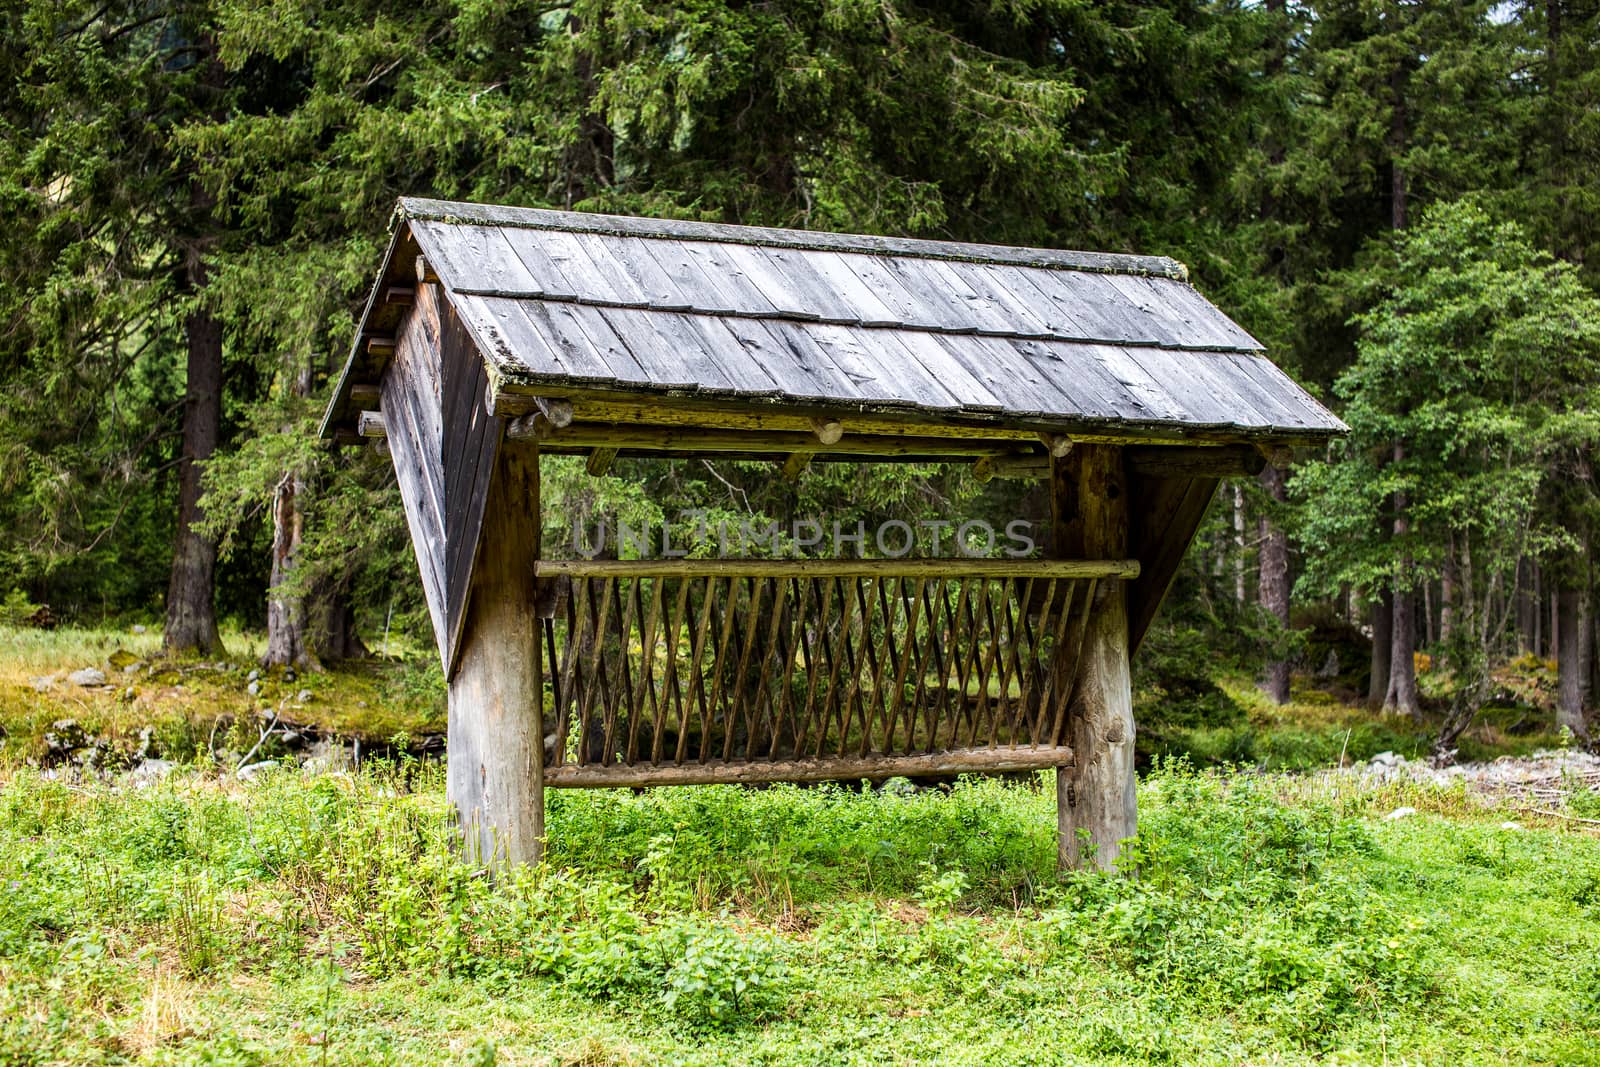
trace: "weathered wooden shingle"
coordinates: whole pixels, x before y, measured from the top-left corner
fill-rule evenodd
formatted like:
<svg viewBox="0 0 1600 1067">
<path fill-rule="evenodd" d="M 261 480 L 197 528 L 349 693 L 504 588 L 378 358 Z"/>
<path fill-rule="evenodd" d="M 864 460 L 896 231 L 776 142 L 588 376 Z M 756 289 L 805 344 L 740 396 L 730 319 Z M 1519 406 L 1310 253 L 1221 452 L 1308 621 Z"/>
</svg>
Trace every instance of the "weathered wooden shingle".
<svg viewBox="0 0 1600 1067">
<path fill-rule="evenodd" d="M 858 411 L 864 408 L 1097 425 L 1113 436 L 1119 424 L 1221 430 L 1301 439 L 1344 431 L 1343 425 L 1266 358 L 1257 342 L 1190 287 L 1182 266 L 1169 259 L 920 241 L 406 200 L 399 205 L 401 226 L 437 275 L 496 379 L 553 394 L 597 389 L 636 394 L 690 394 Z M 342 416 L 337 399 L 327 427 Z"/>
</svg>

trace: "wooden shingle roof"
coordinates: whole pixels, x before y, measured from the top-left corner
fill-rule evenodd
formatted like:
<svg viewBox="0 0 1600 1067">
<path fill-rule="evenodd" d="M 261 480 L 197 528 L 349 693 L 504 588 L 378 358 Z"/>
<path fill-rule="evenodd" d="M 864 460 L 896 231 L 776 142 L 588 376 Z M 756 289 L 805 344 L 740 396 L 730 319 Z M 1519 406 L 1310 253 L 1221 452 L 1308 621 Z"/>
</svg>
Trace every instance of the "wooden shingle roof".
<svg viewBox="0 0 1600 1067">
<path fill-rule="evenodd" d="M 415 247 L 436 276 L 484 360 L 492 389 L 541 395 L 719 399 L 736 405 L 845 414 L 894 413 L 909 419 L 1016 424 L 1109 436 L 1159 433 L 1215 439 L 1313 441 L 1346 428 L 1263 355 L 1261 345 L 1189 286 L 1183 266 L 1170 259 L 793 231 L 403 199 L 386 274 L 393 285 L 396 249 Z M 352 420 L 351 386 L 373 380 L 381 365 L 366 341 L 390 330 L 379 280 L 354 353 L 323 428 L 328 436 Z"/>
</svg>

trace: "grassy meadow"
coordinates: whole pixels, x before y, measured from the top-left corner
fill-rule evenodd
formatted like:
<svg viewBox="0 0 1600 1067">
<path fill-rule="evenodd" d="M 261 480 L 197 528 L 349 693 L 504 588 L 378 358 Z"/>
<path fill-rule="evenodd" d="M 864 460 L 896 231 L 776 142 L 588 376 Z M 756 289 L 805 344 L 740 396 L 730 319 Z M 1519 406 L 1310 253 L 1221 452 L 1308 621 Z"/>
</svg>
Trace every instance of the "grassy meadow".
<svg viewBox="0 0 1600 1067">
<path fill-rule="evenodd" d="M 236 744 L 212 725 L 286 703 L 332 730 L 428 729 L 437 697 L 416 671 L 377 666 L 243 688 L 246 666 L 164 664 L 124 635 L 19 633 L 0 675 L 0 1065 L 697 1064 L 1600 1063 L 1600 840 L 1596 797 L 1574 783 L 1561 818 L 1435 786 L 1160 762 L 1140 782 L 1141 833 L 1124 876 L 1055 875 L 1053 784 L 1048 777 L 964 780 L 945 790 L 721 787 L 552 793 L 549 806 L 550 856 L 545 866 L 489 880 L 454 861 L 440 764 L 400 754 L 349 772 L 307 774 L 291 761 L 241 782 L 214 753 Z M 149 721 L 190 746 L 180 768 L 159 781 L 34 767 L 39 730 L 69 712 L 91 729 L 128 740 Z M 29 678 L 114 658 L 120 649 L 143 664 L 107 690 L 33 689 Z M 1349 748 L 1356 729 L 1330 707 L 1274 729 L 1252 704 L 1247 710 L 1259 744 L 1280 744 L 1287 729 Z"/>
</svg>

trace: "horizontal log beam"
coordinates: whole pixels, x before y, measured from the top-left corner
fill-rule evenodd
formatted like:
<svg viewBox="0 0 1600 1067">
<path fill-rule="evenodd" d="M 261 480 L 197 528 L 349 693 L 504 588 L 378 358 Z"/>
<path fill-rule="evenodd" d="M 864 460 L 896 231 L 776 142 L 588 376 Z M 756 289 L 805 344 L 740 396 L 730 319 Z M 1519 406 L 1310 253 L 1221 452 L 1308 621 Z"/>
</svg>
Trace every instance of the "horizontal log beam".
<svg viewBox="0 0 1600 1067">
<path fill-rule="evenodd" d="M 995 478 L 1042 479 L 1047 476 L 1049 459 L 1044 456 L 1027 455 L 1023 456 L 995 456 L 983 457 L 974 462 L 972 476 L 981 483 L 987 483 Z"/>
<path fill-rule="evenodd" d="M 575 416 L 574 405 L 570 400 L 563 398 L 497 393 L 491 386 L 488 399 L 488 407 L 491 413 L 498 416 L 522 416 L 533 413 L 542 413 L 556 428 L 563 428 L 571 424 Z"/>
<path fill-rule="evenodd" d="M 671 453 L 779 453 L 810 452 L 829 455 L 974 457 L 1007 453 L 1014 443 L 1002 440 L 850 434 L 829 445 L 821 445 L 815 432 L 755 431 L 639 426 L 619 426 L 574 423 L 542 439 L 551 446 L 579 450 L 600 448 Z M 530 436 L 519 420 L 508 427 L 507 438 L 520 441 Z"/>
<path fill-rule="evenodd" d="M 605 766 L 565 765 L 545 768 L 544 783 L 547 788 L 588 788 L 751 783 L 878 779 L 901 776 L 1012 772 L 1047 769 L 1072 764 L 1073 751 L 1065 746 L 999 747 L 920 754 L 738 762 L 713 761 L 701 764 L 656 765 L 642 764 Z"/>
<path fill-rule="evenodd" d="M 535 564 L 535 576 L 541 578 L 558 575 L 578 577 L 695 577 L 706 576 L 737 577 L 938 577 L 1111 578 L 1135 579 L 1141 570 L 1138 560 L 1044 560 L 1032 559 L 920 558 L 916 559 L 812 559 L 790 560 L 668 559 L 628 560 L 542 560 Z"/>
<path fill-rule="evenodd" d="M 363 438 L 386 438 L 386 422 L 382 413 L 375 411 L 360 411 L 358 418 L 357 427 L 359 435 Z"/>
<path fill-rule="evenodd" d="M 1261 451 L 1251 445 L 1200 447 L 1136 446 L 1126 449 L 1126 462 L 1130 472 L 1144 476 L 1206 478 L 1253 477 L 1261 472 L 1266 461 Z M 1042 456 L 996 456 L 979 459 L 974 465 L 973 476 L 982 483 L 995 478 L 1045 478 L 1048 474 L 1048 461 Z"/>
<path fill-rule="evenodd" d="M 380 389 L 377 385 L 355 384 L 350 387 L 349 396 L 350 407 L 357 410 L 376 410 L 380 404 Z"/>
<path fill-rule="evenodd" d="M 577 419 L 585 422 L 705 428 L 811 430 L 811 419 L 836 419 L 847 425 L 849 435 L 884 434 L 1002 439 L 1024 444 L 1039 444 L 1041 432 L 1080 444 L 1095 443 L 1170 445 L 1261 444 L 1280 447 L 1320 446 L 1336 434 L 1233 426 L 1195 426 L 1125 420 L 1112 422 L 1083 415 L 1021 418 L 1001 412 L 990 414 L 973 411 L 942 413 L 868 400 L 840 401 L 832 404 L 648 389 L 629 390 L 564 381 L 546 384 L 501 379 L 495 385 L 496 406 L 523 403 L 549 389 L 574 403 Z"/>
<path fill-rule="evenodd" d="M 1141 475 L 1167 477 L 1216 478 L 1255 476 L 1263 469 L 1266 461 L 1258 449 L 1247 445 L 1201 448 L 1139 447 L 1126 449 L 1127 466 L 1130 472 Z"/>
</svg>

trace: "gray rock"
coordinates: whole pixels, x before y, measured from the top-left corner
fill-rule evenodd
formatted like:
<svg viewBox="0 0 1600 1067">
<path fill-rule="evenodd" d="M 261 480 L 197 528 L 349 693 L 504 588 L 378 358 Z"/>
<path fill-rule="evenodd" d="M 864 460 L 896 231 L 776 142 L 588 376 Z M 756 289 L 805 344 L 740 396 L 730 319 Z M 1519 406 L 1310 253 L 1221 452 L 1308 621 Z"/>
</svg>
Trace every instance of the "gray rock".
<svg viewBox="0 0 1600 1067">
<path fill-rule="evenodd" d="M 142 760 L 128 772 L 127 781 L 136 787 L 145 787 L 161 781 L 177 769 L 178 764 L 172 761 L 150 758 Z"/>
<path fill-rule="evenodd" d="M 44 735 L 45 744 L 51 755 L 60 758 L 65 758 L 88 744 L 88 738 L 81 725 L 71 718 L 54 721 Z"/>
<path fill-rule="evenodd" d="M 30 679 L 29 684 L 34 691 L 42 693 L 50 691 L 55 685 L 58 679 L 56 675 L 47 675 L 43 676 L 38 676 Z"/>
<path fill-rule="evenodd" d="M 261 677 L 261 672 L 258 670 L 251 670 L 247 676 L 247 682 L 257 682 Z"/>
<path fill-rule="evenodd" d="M 1330 649 L 1327 659 L 1317 673 L 1318 678 L 1333 678 L 1338 676 L 1341 671 L 1341 664 L 1336 650 Z"/>
<path fill-rule="evenodd" d="M 1416 808 L 1408 806 L 1403 806 L 1390 812 L 1384 817 L 1386 821 L 1395 821 L 1409 817 L 1418 813 Z"/>
<path fill-rule="evenodd" d="M 308 689 L 301 689 L 296 696 L 296 701 L 303 704 L 308 703 L 312 700 L 313 696 L 312 692 Z"/>
<path fill-rule="evenodd" d="M 136 624 L 131 627 L 131 632 L 137 635 L 141 635 L 147 632 L 147 628 L 141 624 Z"/>
<path fill-rule="evenodd" d="M 286 682 L 291 682 L 297 679 L 297 673 L 291 668 L 286 668 L 283 673 L 283 680 Z"/>
<path fill-rule="evenodd" d="M 96 687 L 106 685 L 107 678 L 104 672 L 96 668 L 89 667 L 75 671 L 68 675 L 68 681 L 75 685 L 82 687 Z"/>
<path fill-rule="evenodd" d="M 241 780 L 250 780 L 268 770 L 280 766 L 276 760 L 268 760 L 249 764 L 239 768 L 235 773 L 237 778 Z"/>
<path fill-rule="evenodd" d="M 122 672 L 126 675 L 132 675 L 149 666 L 143 661 L 136 661 L 128 664 L 122 668 Z"/>
<path fill-rule="evenodd" d="M 319 740 L 307 748 L 307 756 L 302 766 L 304 771 L 309 774 L 320 774 L 338 772 L 353 766 L 354 760 L 351 751 L 346 745 L 329 740 Z"/>
<path fill-rule="evenodd" d="M 256 680 L 251 680 L 247 686 L 247 691 L 250 696 L 258 696 L 261 692 L 261 686 L 260 682 Z"/>
</svg>

